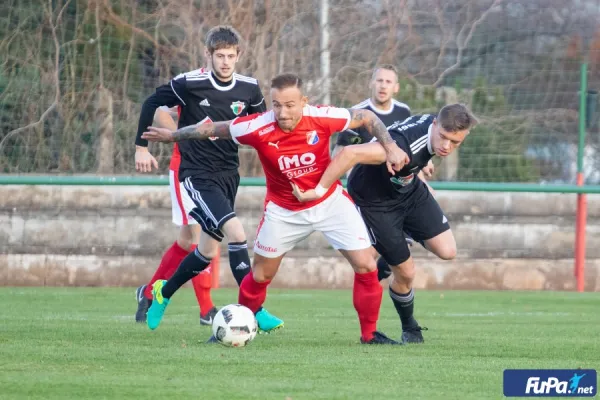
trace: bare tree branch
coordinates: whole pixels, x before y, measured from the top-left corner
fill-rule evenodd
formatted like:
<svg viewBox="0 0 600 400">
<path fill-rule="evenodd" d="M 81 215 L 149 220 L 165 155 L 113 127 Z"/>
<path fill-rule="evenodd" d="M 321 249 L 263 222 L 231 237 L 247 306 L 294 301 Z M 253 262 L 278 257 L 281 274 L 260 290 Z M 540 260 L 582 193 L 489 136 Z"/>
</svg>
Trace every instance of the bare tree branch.
<svg viewBox="0 0 600 400">
<path fill-rule="evenodd" d="M 18 134 L 29 129 L 34 128 L 42 124 L 49 115 L 53 111 L 58 107 L 60 99 L 59 65 L 60 55 L 60 47 L 56 31 L 56 27 L 53 19 L 52 0 L 48 0 L 48 6 L 46 10 L 47 18 L 51 29 L 53 42 L 55 47 L 54 68 L 54 80 L 55 88 L 54 100 L 46 110 L 42 114 L 39 119 L 35 122 L 8 132 L 0 142 L 0 154 L 9 139 Z"/>
<path fill-rule="evenodd" d="M 439 86 L 443 81 L 445 77 L 457 69 L 460 65 L 462 58 L 462 54 L 464 50 L 469 43 L 477 27 L 486 19 L 496 6 L 500 4 L 503 0 L 494 0 L 491 6 L 476 19 L 471 26 L 468 34 L 461 44 L 457 38 L 458 52 L 455 64 L 448 68 L 440 74 L 438 78 L 432 85 L 435 87 Z M 466 25 L 460 30 L 465 29 Z M 458 37 L 462 36 L 459 32 Z"/>
</svg>

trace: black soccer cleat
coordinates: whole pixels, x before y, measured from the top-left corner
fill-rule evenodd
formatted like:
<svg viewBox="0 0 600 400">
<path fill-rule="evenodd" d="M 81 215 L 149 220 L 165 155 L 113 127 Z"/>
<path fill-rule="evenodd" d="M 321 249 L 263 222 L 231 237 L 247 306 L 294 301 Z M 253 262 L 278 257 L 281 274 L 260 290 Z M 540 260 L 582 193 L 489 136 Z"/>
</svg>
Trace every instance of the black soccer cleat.
<svg viewBox="0 0 600 400">
<path fill-rule="evenodd" d="M 138 303 L 138 307 L 135 316 L 135 321 L 138 323 L 146 323 L 146 317 L 149 307 L 151 306 L 152 300 L 147 299 L 144 295 L 144 292 L 147 286 L 148 285 L 142 285 L 136 289 L 136 299 Z"/>
<path fill-rule="evenodd" d="M 208 311 L 205 315 L 200 314 L 200 325 L 206 325 L 211 326 L 214 318 L 219 310 L 215 307 L 214 307 Z"/>
<path fill-rule="evenodd" d="M 363 340 L 363 338 L 360 339 L 361 344 L 378 345 L 402 345 L 403 343 L 398 342 L 388 337 L 384 334 L 378 331 L 374 331 L 376 332 L 373 332 L 374 336 L 371 340 L 367 341 Z"/>
<path fill-rule="evenodd" d="M 413 344 L 424 343 L 424 339 L 422 333 L 423 330 L 429 330 L 425 327 L 421 327 L 417 325 L 416 327 L 403 330 L 402 335 L 402 340 L 403 344 Z"/>
</svg>

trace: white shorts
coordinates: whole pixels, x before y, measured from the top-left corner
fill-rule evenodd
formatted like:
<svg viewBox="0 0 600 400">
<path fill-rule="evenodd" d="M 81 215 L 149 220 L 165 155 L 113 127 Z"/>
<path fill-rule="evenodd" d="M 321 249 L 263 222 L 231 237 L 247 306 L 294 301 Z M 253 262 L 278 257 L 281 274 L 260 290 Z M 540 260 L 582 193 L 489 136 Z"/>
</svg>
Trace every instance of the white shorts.
<svg viewBox="0 0 600 400">
<path fill-rule="evenodd" d="M 321 203 L 308 209 L 297 211 L 287 210 L 271 202 L 266 205 L 264 214 L 258 228 L 254 246 L 254 252 L 268 258 L 276 258 L 293 249 L 295 245 L 315 231 L 322 232 L 330 244 L 337 250 L 359 250 L 369 248 L 371 244 L 366 226 L 356 207 L 345 190 L 340 186 L 331 196 Z"/>
<path fill-rule="evenodd" d="M 169 172 L 169 188 L 171 197 L 172 209 L 172 220 L 175 225 L 180 226 L 199 224 L 195 219 L 189 216 L 189 212 L 196 207 L 195 204 L 190 197 L 182 182 L 179 182 L 175 171 L 171 170 Z"/>
</svg>

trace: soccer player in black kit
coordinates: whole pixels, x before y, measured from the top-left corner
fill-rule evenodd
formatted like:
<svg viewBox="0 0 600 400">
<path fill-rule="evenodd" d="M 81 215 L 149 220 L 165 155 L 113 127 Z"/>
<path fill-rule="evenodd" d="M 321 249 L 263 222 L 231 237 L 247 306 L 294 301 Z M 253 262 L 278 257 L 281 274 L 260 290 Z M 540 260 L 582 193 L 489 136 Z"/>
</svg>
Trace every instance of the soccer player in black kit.
<svg viewBox="0 0 600 400">
<path fill-rule="evenodd" d="M 412 115 L 409 106 L 393 98 L 399 91 L 398 73 L 396 68 L 392 65 L 388 64 L 383 64 L 374 69 L 369 85 L 371 92 L 371 96 L 363 101 L 353 106 L 352 109 L 367 109 L 375 113 L 377 116 L 387 127 L 397 122 L 401 122 Z M 343 146 L 355 144 L 367 143 L 371 141 L 373 137 L 364 129 L 360 128 L 353 131 L 347 130 L 339 133 L 337 139 L 333 154 L 337 154 Z"/>
<path fill-rule="evenodd" d="M 182 141 L 178 143 L 181 158 L 178 176 L 196 206 L 189 214 L 202 226 L 198 247 L 185 257 L 169 281 L 157 280 L 153 286 L 153 300 L 147 314 L 147 325 L 154 330 L 153 310 L 167 305 L 170 297 L 177 289 L 204 269 L 216 254 L 219 243 L 227 235 L 230 265 L 238 286 L 250 269 L 250 262 L 244 229 L 234 210 L 235 199 L 240 180 L 238 146 L 233 141 L 215 137 L 205 141 Z M 220 26 L 212 29 L 207 36 L 207 49 L 210 54 L 213 71 L 195 71 L 178 76 L 167 84 L 159 87 L 143 104 L 137 132 L 136 146 L 148 146 L 142 135 L 153 122 L 155 110 L 161 106 L 180 107 L 179 128 L 195 124 L 231 120 L 237 117 L 266 111 L 265 101 L 256 79 L 238 74 L 234 72 L 240 51 L 240 38 L 232 27 Z M 255 314 L 261 330 L 269 331 L 283 326 L 283 321 L 269 313 L 263 308 Z"/>
<path fill-rule="evenodd" d="M 317 198 L 349 169 L 354 168 L 348 180 L 348 191 L 359 209 L 370 232 L 373 246 L 387 263 L 378 263 L 378 268 L 390 268 L 393 275 L 389 288 L 389 293 L 402 323 L 402 343 L 423 343 L 422 329 L 414 317 L 414 295 L 412 284 L 415 274 L 414 263 L 405 239 L 405 231 L 430 251 L 446 261 L 456 256 L 456 243 L 445 215 L 423 181 L 418 178 L 418 172 L 427 165 L 434 155 L 445 157 L 457 149 L 478 121 L 465 105 L 457 104 L 444 106 L 437 115 L 417 115 L 387 128 L 399 147 L 409 155 L 410 162 L 394 175 L 390 175 L 385 164 L 385 154 L 378 143 L 372 143 L 347 146 L 333 159 L 316 188 L 304 192 L 293 186 L 293 192 L 300 201 L 309 201 Z"/>
<path fill-rule="evenodd" d="M 371 92 L 371 96 L 363 101 L 353 106 L 352 109 L 366 109 L 374 112 L 381 121 L 388 127 L 401 122 L 405 120 L 411 116 L 410 107 L 406 104 L 399 101 L 394 98 L 398 93 L 400 89 L 398 78 L 398 72 L 395 66 L 388 64 L 382 64 L 374 69 L 369 85 Z M 354 130 L 347 130 L 339 133 L 335 147 L 333 151 L 334 157 L 345 146 L 370 142 L 374 138 L 364 129 L 358 129 Z M 420 171 L 419 178 L 427 183 L 426 177 L 431 177 L 434 168 L 432 163 L 429 163 L 427 167 Z M 412 246 L 414 240 L 407 234 L 406 239 L 408 244 Z M 391 273 L 388 268 L 388 274 L 380 274 L 380 280 L 387 278 Z M 379 260 L 380 266 L 386 263 Z M 349 175 L 351 170 L 345 174 Z M 431 191 L 433 190 L 428 186 Z"/>
</svg>

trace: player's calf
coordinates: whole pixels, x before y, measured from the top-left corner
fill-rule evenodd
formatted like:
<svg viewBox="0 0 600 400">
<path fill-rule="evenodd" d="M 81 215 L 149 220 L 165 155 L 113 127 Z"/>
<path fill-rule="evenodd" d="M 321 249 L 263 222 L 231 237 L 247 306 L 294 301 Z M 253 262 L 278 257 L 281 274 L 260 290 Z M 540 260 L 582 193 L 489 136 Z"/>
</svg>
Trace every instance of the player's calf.
<svg viewBox="0 0 600 400">
<path fill-rule="evenodd" d="M 251 262 L 249 257 L 247 244 L 246 240 L 238 242 L 230 242 L 228 245 L 228 251 L 230 267 L 233 275 L 238 285 L 239 286 L 244 278 L 250 271 L 250 266 Z"/>
<path fill-rule="evenodd" d="M 260 330 L 264 332 L 269 332 L 282 327 L 284 324 L 282 320 L 267 312 L 262 306 L 266 300 L 267 288 L 278 269 L 284 255 L 272 258 L 265 257 L 255 252 L 253 271 L 245 276 L 240 285 L 238 303 L 247 307 L 255 313 Z"/>
<path fill-rule="evenodd" d="M 395 276 L 389 287 L 389 295 L 400 318 L 402 326 L 402 339 L 403 343 L 421 343 L 424 341 L 421 331 L 423 330 L 414 317 L 414 291 L 412 287 L 412 283 L 415 275 L 414 261 L 409 257 L 407 260 L 391 268 Z"/>
</svg>

